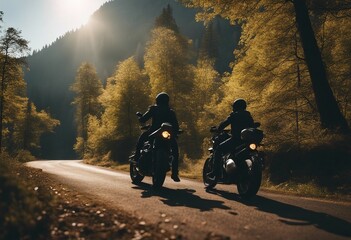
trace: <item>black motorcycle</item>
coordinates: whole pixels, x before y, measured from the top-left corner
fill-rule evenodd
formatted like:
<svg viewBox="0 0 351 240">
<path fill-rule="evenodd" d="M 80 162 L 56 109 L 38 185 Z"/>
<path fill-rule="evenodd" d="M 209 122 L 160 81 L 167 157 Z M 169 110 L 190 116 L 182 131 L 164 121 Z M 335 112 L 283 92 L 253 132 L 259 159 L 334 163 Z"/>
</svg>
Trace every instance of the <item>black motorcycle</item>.
<svg viewBox="0 0 351 240">
<path fill-rule="evenodd" d="M 171 123 L 163 123 L 160 128 L 150 134 L 147 140 L 142 147 L 139 161 L 139 165 L 134 153 L 129 157 L 130 165 L 130 175 L 131 179 L 134 184 L 139 184 L 144 178 L 144 176 L 152 176 L 152 182 L 154 188 L 159 188 L 163 185 L 167 172 L 170 171 L 171 165 L 173 158 L 171 146 L 171 141 L 178 134 L 182 132 L 174 133 Z M 141 129 L 145 131 L 148 130 L 150 125 L 141 127 Z M 136 114 L 140 117 L 141 113 Z"/>
<path fill-rule="evenodd" d="M 231 137 L 228 130 L 218 131 L 217 127 L 212 127 L 210 131 L 213 135 L 212 140 L 213 147 L 209 148 L 210 156 L 206 160 L 203 169 L 203 181 L 207 189 L 213 189 L 217 183 L 236 184 L 240 196 L 245 199 L 255 196 L 259 189 L 261 184 L 262 175 L 262 171 L 264 167 L 264 154 L 257 149 L 263 139 L 263 132 L 257 128 L 261 125 L 259 123 L 255 123 L 255 127 L 242 130 L 241 135 L 242 144 L 241 144 L 229 153 L 222 156 L 221 169 L 220 176 L 218 176 L 214 179 L 208 177 L 208 173 L 212 172 L 214 165 L 214 152 L 220 143 Z"/>
</svg>

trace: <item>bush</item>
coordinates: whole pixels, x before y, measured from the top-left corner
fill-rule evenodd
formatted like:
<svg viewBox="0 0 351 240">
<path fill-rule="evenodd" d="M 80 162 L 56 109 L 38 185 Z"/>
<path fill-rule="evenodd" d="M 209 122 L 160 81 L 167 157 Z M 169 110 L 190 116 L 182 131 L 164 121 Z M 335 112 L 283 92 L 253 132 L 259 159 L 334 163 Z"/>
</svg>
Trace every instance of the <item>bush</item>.
<svg viewBox="0 0 351 240">
<path fill-rule="evenodd" d="M 21 151 L 17 152 L 14 158 L 14 160 L 18 162 L 22 162 L 35 161 L 36 159 L 31 153 L 30 151 L 24 150 L 19 150 Z"/>
<path fill-rule="evenodd" d="M 286 145 L 280 147 L 277 151 L 268 153 L 267 163 L 270 180 L 275 184 L 279 184 L 283 182 L 292 181 L 299 183 L 305 183 L 312 182 L 321 187 L 325 187 L 330 191 L 336 191 L 344 193 L 350 193 L 351 187 L 351 143 L 349 139 L 341 138 L 332 139 L 332 141 L 320 141 L 320 144 L 306 145 L 299 147 L 286 144 Z"/>
</svg>

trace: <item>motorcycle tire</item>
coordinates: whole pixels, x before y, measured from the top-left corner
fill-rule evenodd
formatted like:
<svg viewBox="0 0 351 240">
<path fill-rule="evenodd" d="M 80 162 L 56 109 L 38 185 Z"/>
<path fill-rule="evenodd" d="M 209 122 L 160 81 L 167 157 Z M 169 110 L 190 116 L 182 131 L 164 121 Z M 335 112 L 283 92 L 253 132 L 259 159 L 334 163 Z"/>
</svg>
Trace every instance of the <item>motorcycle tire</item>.
<svg viewBox="0 0 351 240">
<path fill-rule="evenodd" d="M 159 149 L 157 151 L 156 149 L 155 158 L 153 163 L 154 165 L 154 172 L 152 177 L 153 187 L 155 189 L 161 188 L 165 180 L 167 170 L 166 172 L 165 168 L 166 169 L 163 165 L 168 164 L 169 155 L 165 150 Z"/>
<path fill-rule="evenodd" d="M 211 162 L 212 157 L 208 157 L 210 158 L 207 158 L 204 164 L 203 171 L 203 182 L 206 188 L 207 189 L 211 189 L 215 187 L 217 183 L 217 178 L 216 178 L 213 180 L 209 179 L 207 175 L 209 173 L 213 170 L 213 165 L 212 160 Z"/>
<path fill-rule="evenodd" d="M 248 169 L 246 173 L 240 175 L 238 180 L 237 187 L 238 192 L 241 198 L 248 200 L 256 195 L 260 187 L 262 178 L 262 171 L 260 167 L 258 164 L 254 164 L 251 170 Z"/>
<path fill-rule="evenodd" d="M 137 168 L 135 163 L 130 163 L 130 176 L 133 184 L 140 184 L 144 178 L 144 176 L 140 174 Z"/>
</svg>

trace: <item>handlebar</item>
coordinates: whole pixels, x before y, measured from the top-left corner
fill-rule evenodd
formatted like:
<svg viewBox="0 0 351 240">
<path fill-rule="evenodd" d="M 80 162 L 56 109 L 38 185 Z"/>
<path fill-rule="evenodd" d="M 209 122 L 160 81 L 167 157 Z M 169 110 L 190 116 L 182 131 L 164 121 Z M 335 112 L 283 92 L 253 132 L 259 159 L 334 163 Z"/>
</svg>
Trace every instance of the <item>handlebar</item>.
<svg viewBox="0 0 351 240">
<path fill-rule="evenodd" d="M 210 132 L 213 133 L 219 133 L 220 132 L 216 126 L 212 126 L 210 129 Z M 229 129 L 226 129 L 222 130 L 222 132 L 228 133 L 231 131 Z"/>
<path fill-rule="evenodd" d="M 210 132 L 213 133 L 219 133 L 219 131 L 217 127 L 218 126 L 213 126 L 210 128 Z M 254 128 L 257 128 L 261 126 L 261 123 L 259 122 L 255 122 L 254 124 Z M 228 133 L 231 131 L 228 129 L 225 129 L 221 131 Z"/>
</svg>

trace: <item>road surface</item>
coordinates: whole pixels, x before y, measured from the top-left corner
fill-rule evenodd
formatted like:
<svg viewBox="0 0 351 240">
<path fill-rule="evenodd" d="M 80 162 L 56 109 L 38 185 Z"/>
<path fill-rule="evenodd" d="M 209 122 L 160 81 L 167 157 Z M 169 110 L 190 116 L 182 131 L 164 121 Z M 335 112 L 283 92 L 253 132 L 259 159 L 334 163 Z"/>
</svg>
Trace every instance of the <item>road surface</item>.
<svg viewBox="0 0 351 240">
<path fill-rule="evenodd" d="M 165 182 L 164 187 L 161 191 L 152 191 L 150 176 L 146 177 L 141 185 L 137 186 L 132 184 L 128 173 L 103 168 L 84 164 L 80 161 L 64 160 L 57 160 L 53 161 L 37 161 L 28 163 L 29 166 L 41 169 L 45 172 L 52 174 L 54 178 L 84 194 L 88 195 L 105 203 L 112 208 L 121 209 L 143 219 L 148 224 L 159 224 L 164 228 L 182 235 L 188 239 L 204 239 L 211 233 L 227 236 L 232 239 L 351 239 L 351 203 L 337 203 L 329 201 L 312 199 L 268 193 L 260 191 L 255 199 L 247 202 L 240 199 L 237 193 L 235 185 L 217 185 L 215 190 L 209 193 L 205 191 L 202 182 L 184 179 L 179 183 L 174 183 L 168 176 Z"/>
</svg>

